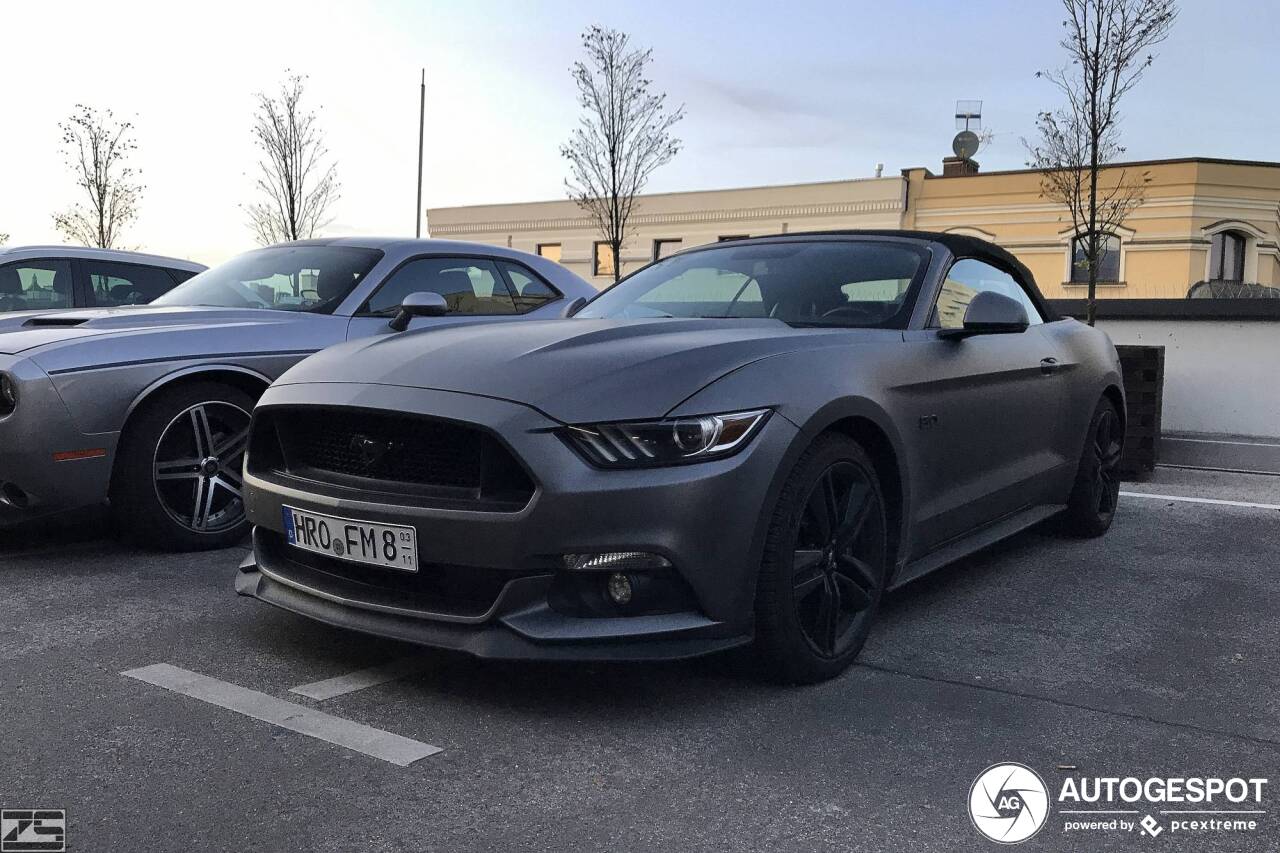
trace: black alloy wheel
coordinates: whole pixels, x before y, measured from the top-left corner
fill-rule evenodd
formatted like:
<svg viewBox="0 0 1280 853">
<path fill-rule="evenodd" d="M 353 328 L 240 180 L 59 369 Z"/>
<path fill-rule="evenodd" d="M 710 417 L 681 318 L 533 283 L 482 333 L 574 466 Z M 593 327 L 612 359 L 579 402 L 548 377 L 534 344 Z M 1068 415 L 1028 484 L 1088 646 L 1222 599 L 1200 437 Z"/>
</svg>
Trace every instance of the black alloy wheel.
<svg viewBox="0 0 1280 853">
<path fill-rule="evenodd" d="M 768 528 L 755 602 L 755 655 L 768 676 L 787 683 L 813 683 L 837 676 L 852 663 L 867 638 L 885 588 L 891 559 L 889 544 L 889 512 L 874 464 L 860 445 L 846 435 L 823 434 L 800 457 L 782 489 Z"/>
<path fill-rule="evenodd" d="M 864 472 L 852 462 L 842 461 L 829 466 L 820 476 L 807 497 L 793 552 L 792 598 L 796 619 L 805 637 L 817 654 L 831 659 L 848 651 L 863 621 L 869 618 L 881 580 L 883 553 L 883 509 L 879 495 Z"/>
<path fill-rule="evenodd" d="M 1074 484 L 1065 509 L 1059 520 L 1059 529 L 1068 535 L 1082 537 L 1097 537 L 1105 533 L 1113 522 L 1119 502 L 1124 435 L 1124 425 L 1114 404 L 1104 397 L 1098 403 L 1090 420 Z"/>
<path fill-rule="evenodd" d="M 1112 515 L 1118 506 L 1120 482 L 1119 470 L 1122 453 L 1122 434 L 1117 416 L 1112 408 L 1108 407 L 1101 414 L 1094 427 L 1092 442 L 1094 461 L 1093 485 L 1094 489 L 1094 505 L 1099 515 Z"/>
</svg>

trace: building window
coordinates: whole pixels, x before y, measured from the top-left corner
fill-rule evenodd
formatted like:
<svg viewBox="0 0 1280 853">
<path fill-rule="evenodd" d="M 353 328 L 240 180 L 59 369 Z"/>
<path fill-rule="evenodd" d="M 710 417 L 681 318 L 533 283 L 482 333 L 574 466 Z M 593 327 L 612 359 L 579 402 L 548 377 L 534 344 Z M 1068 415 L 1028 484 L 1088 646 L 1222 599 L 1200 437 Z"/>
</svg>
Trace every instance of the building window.
<svg viewBox="0 0 1280 853">
<path fill-rule="evenodd" d="M 594 268 L 593 275 L 598 276 L 611 276 L 615 275 L 616 266 L 613 248 L 609 243 L 597 241 L 594 245 Z"/>
<path fill-rule="evenodd" d="M 740 240 L 749 239 L 750 235 L 723 235 L 718 237 L 718 242 L 724 242 Z"/>
<path fill-rule="evenodd" d="M 560 243 L 539 243 L 536 248 L 536 253 L 541 256 L 558 263 L 561 261 L 561 250 L 562 248 Z"/>
<path fill-rule="evenodd" d="M 1240 282 L 1244 280 L 1246 236 L 1240 232 L 1227 230 L 1213 235 L 1211 244 L 1209 280 Z"/>
<path fill-rule="evenodd" d="M 653 260 L 655 261 L 663 259 L 680 250 L 682 243 L 682 239 L 655 239 L 653 242 Z"/>
<path fill-rule="evenodd" d="M 1099 238 L 1099 254 L 1096 280 L 1102 282 L 1120 282 L 1120 239 L 1113 234 L 1102 234 Z M 1073 240 L 1072 246 L 1071 283 L 1087 283 L 1089 279 L 1088 249 L 1089 240 L 1087 235 L 1080 235 Z"/>
</svg>

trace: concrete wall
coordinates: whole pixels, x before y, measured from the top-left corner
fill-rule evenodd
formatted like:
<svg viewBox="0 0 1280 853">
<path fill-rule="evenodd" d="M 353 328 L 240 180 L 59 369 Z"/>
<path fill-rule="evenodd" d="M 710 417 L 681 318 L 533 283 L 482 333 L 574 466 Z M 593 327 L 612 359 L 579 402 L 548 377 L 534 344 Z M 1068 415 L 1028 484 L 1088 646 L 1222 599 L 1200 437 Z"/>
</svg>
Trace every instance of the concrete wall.
<svg viewBox="0 0 1280 853">
<path fill-rule="evenodd" d="M 1097 323 L 1118 344 L 1163 345 L 1165 349 L 1165 379 L 1163 413 L 1163 431 L 1220 434 L 1280 439 L 1280 321 L 1180 319 L 1106 319 L 1104 315 Z"/>
</svg>

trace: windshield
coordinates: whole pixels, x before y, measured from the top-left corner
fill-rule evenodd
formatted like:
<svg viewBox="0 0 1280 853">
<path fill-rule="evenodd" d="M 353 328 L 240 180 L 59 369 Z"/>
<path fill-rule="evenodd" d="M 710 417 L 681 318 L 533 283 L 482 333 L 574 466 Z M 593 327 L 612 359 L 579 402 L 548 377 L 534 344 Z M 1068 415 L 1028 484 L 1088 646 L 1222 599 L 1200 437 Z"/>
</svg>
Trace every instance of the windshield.
<svg viewBox="0 0 1280 853">
<path fill-rule="evenodd" d="M 586 318 L 774 318 L 793 325 L 905 328 L 910 312 L 917 273 L 923 269 L 928 255 L 923 248 L 905 244 L 862 240 L 825 241 L 730 245 L 673 256 L 641 270 L 599 296 L 575 316 Z"/>
<path fill-rule="evenodd" d="M 328 313 L 334 310 L 382 256 L 381 251 L 351 247 L 322 246 L 283 246 L 266 248 L 246 253 L 197 275 L 153 301 L 151 305 L 208 306 L 232 308 L 253 308 Z"/>
</svg>

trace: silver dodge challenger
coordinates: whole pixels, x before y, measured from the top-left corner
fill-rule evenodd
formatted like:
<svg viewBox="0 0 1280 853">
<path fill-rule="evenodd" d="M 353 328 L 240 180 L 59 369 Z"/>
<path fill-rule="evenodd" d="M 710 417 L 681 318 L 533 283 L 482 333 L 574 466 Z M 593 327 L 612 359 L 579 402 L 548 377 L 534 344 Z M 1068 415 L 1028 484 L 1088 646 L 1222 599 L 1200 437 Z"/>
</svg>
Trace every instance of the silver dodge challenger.
<svg viewBox="0 0 1280 853">
<path fill-rule="evenodd" d="M 282 244 L 250 252 L 192 278 L 146 306 L 17 314 L 0 318 L 0 528 L 32 518 L 108 501 L 120 530 L 152 545 L 183 550 L 225 547 L 247 533 L 242 496 L 241 462 L 253 404 L 274 378 L 307 355 L 347 339 L 393 335 L 396 329 L 454 326 L 556 316 L 574 301 L 595 295 L 597 289 L 564 268 L 541 257 L 503 248 L 448 241 L 348 238 Z"/>
<path fill-rule="evenodd" d="M 857 656 L 884 592 L 1053 516 L 1071 534 L 1097 536 L 1109 529 L 1117 504 L 1125 403 L 1116 350 L 1103 332 L 1053 314 L 1023 266 L 1005 250 L 965 236 L 908 232 L 858 232 L 753 239 L 688 250 L 639 270 L 568 318 L 497 329 L 411 333 L 340 345 L 300 363 L 269 388 L 255 411 L 244 475 L 255 550 L 236 576 L 238 592 L 308 617 L 365 632 L 492 657 L 586 659 L 682 658 L 752 643 L 761 665 L 787 681 L 814 681 L 837 674 Z"/>
</svg>

